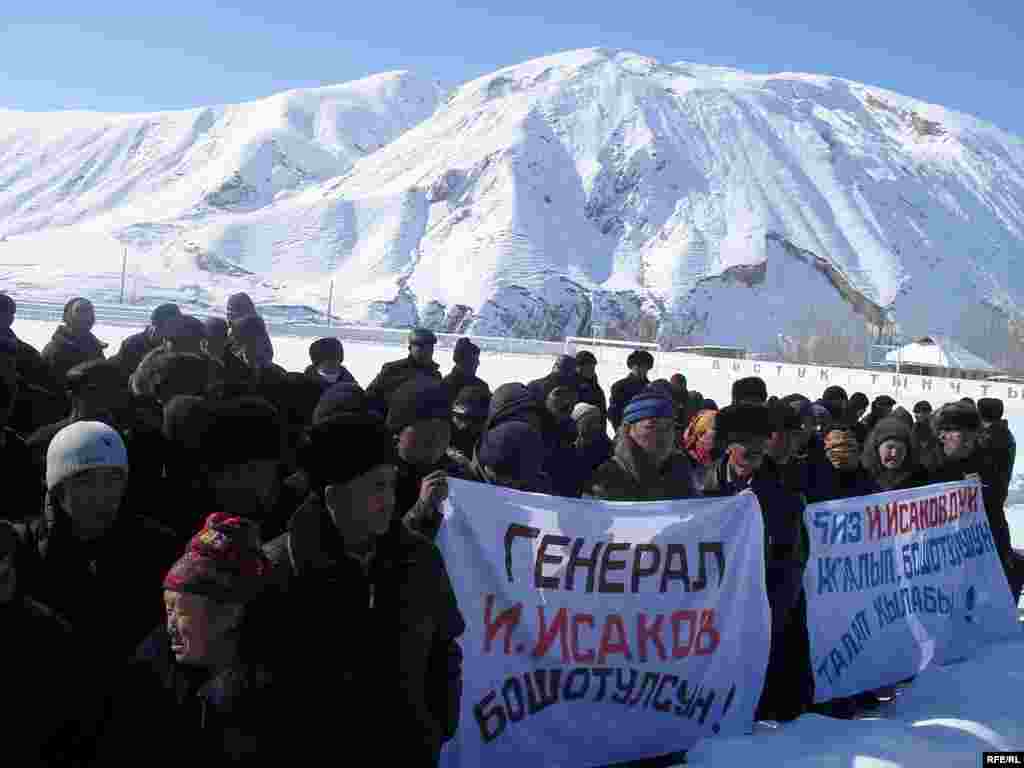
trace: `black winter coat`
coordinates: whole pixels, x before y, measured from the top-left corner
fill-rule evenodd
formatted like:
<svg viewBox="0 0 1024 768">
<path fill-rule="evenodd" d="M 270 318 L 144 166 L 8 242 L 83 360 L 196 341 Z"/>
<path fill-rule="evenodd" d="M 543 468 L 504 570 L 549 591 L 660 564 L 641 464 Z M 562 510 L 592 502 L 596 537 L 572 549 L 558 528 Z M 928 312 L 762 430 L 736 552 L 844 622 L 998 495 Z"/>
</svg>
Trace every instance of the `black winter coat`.
<svg viewBox="0 0 1024 768">
<path fill-rule="evenodd" d="M 748 485 L 749 489 L 757 496 L 761 509 L 765 532 L 766 588 L 772 619 L 771 647 L 765 685 L 759 703 L 757 716 L 766 719 L 790 720 L 798 716 L 812 703 L 813 695 L 809 640 L 806 624 L 806 607 L 802 585 L 802 576 L 808 559 L 808 537 L 803 520 L 804 502 L 800 497 L 788 491 L 780 484 L 777 466 L 767 458 Z M 728 479 L 727 456 L 711 464 L 705 478 L 703 493 L 708 496 L 730 495 L 736 491 Z"/>
<path fill-rule="evenodd" d="M 26 552 L 24 568 L 18 568 L 26 590 L 71 622 L 79 644 L 90 649 L 93 662 L 100 668 L 104 662 L 126 661 L 141 640 L 163 617 L 162 580 L 167 571 L 181 553 L 171 532 L 154 522 L 123 507 L 115 523 L 100 540 L 87 544 L 74 539 L 69 518 L 54 498 L 47 495 L 44 514 L 22 527 Z"/>
<path fill-rule="evenodd" d="M 807 498 L 808 503 L 812 503 L 870 495 L 881 491 L 879 485 L 867 470 L 859 464 L 850 471 L 840 472 L 825 458 L 809 466 L 810 476 Z"/>
<path fill-rule="evenodd" d="M 542 433 L 545 449 L 545 457 L 542 463 L 542 471 L 551 479 L 554 495 L 578 499 L 585 488 L 585 484 L 589 480 L 590 472 L 585 472 L 575 446 L 576 435 L 575 424 L 570 420 L 558 422 L 545 410 L 543 419 L 544 425 Z"/>
<path fill-rule="evenodd" d="M 276 676 L 274 668 L 262 663 L 237 663 L 213 676 L 206 669 L 181 665 L 172 656 L 166 626 L 161 624 L 144 639 L 127 668 L 118 675 L 112 693 L 112 707 L 97 756 L 97 765 L 131 765 L 144 753 L 147 765 L 172 767 L 183 764 L 183 749 L 206 765 L 274 765 L 294 758 L 294 741 L 302 743 L 305 748 L 327 748 L 327 736 L 321 732 L 319 744 L 311 740 L 313 723 L 303 716 L 313 709 L 305 704 L 316 698 L 315 686 L 322 681 L 306 678 L 303 692 L 295 679 L 286 691 L 285 675 Z M 174 734 L 172 743 L 156 749 L 170 734 Z"/>
<path fill-rule="evenodd" d="M 930 473 L 935 471 L 944 461 L 944 455 L 942 447 L 936 435 L 929 422 L 915 422 L 913 429 L 914 435 L 919 447 L 921 465 Z"/>
<path fill-rule="evenodd" d="M 425 477 L 435 471 L 443 471 L 450 477 L 458 479 L 474 479 L 465 476 L 464 464 L 445 453 L 437 464 L 426 468 L 413 466 L 399 459 L 396 488 L 395 509 L 397 517 L 404 520 L 406 525 L 413 531 L 433 542 L 441 522 L 440 509 L 424 503 L 419 499 L 422 482 Z"/>
<path fill-rule="evenodd" d="M 25 442 L 12 429 L 2 428 L 0 436 L 0 465 L 5 476 L 4 504 L 0 517 L 13 521 L 18 521 L 36 517 L 42 508 L 42 490 L 31 454 Z"/>
<path fill-rule="evenodd" d="M 1004 506 L 1008 493 L 1009 485 L 1012 479 L 1013 469 L 1015 463 L 1016 447 L 1015 439 L 1009 429 L 1005 419 L 994 423 L 988 428 L 982 430 L 978 439 L 978 448 L 991 468 L 992 473 L 1001 497 L 1001 501 L 997 500 L 997 506 Z"/>
<path fill-rule="evenodd" d="M 55 331 L 50 342 L 45 346 L 41 354 L 42 359 L 48 364 L 57 382 L 63 387 L 67 372 L 74 366 L 91 360 L 104 358 L 104 350 L 107 345 L 99 340 L 91 333 L 83 335 L 76 335 L 66 326 L 62 324 Z"/>
<path fill-rule="evenodd" d="M 589 380 L 579 376 L 577 387 L 579 402 L 590 404 L 600 409 L 602 416 L 607 418 L 608 412 L 608 406 L 605 394 L 597 379 Z"/>
<path fill-rule="evenodd" d="M 427 365 L 421 365 L 410 357 L 385 363 L 378 374 L 366 389 L 366 396 L 369 404 L 382 413 L 387 413 L 391 397 L 400 386 L 416 377 L 424 376 L 441 382 L 442 378 L 437 363 L 432 362 Z"/>
<path fill-rule="evenodd" d="M 649 384 L 648 380 L 636 378 L 632 374 L 612 384 L 610 403 L 608 409 L 608 417 L 613 427 L 617 431 L 622 421 L 624 409 L 631 399 L 644 390 Z"/>
<path fill-rule="evenodd" d="M 323 392 L 336 384 L 343 383 L 359 384 L 345 366 L 340 366 L 339 375 L 338 379 L 333 382 L 329 381 L 319 374 L 316 366 L 310 365 L 304 370 L 303 375 L 312 380 L 318 382 L 321 386 Z"/>
<path fill-rule="evenodd" d="M 397 521 L 378 541 L 365 566 L 348 553 L 321 499 L 312 495 L 294 517 L 287 533 L 266 545 L 265 551 L 273 564 L 274 589 L 301 615 L 310 630 L 296 633 L 299 638 L 326 636 L 340 643 L 341 652 L 332 649 L 327 658 L 343 658 L 345 666 L 337 673 L 327 669 L 328 678 L 371 693 L 372 700 L 389 702 L 389 731 L 395 737 L 374 749 L 383 749 L 382 764 L 398 760 L 416 765 L 436 765 L 443 742 L 453 737 L 458 727 L 461 697 L 461 651 L 456 640 L 466 630 L 440 552 L 428 541 Z M 396 643 L 382 641 L 386 638 L 396 638 Z"/>
<path fill-rule="evenodd" d="M 1011 539 L 1004 506 L 1006 498 L 1002 491 L 1001 479 L 988 457 L 977 447 L 972 454 L 964 458 L 944 461 L 931 475 L 931 483 L 954 482 L 964 480 L 968 475 L 977 474 L 981 479 L 983 500 L 993 539 L 1008 576 L 1013 572 L 1011 566 Z"/>
<path fill-rule="evenodd" d="M 5 331 L 0 331 L 0 337 L 7 339 L 14 344 L 15 354 L 15 367 L 20 381 L 24 384 L 37 386 L 56 394 L 62 394 L 62 384 L 54 375 L 48 364 L 44 361 L 40 353 L 34 347 L 20 339 L 10 328 Z"/>
<path fill-rule="evenodd" d="M 748 487 L 757 495 L 762 512 L 765 529 L 765 556 L 767 567 L 767 581 L 769 601 L 772 605 L 773 627 L 779 629 L 784 628 L 800 590 L 802 573 L 808 554 L 805 548 L 806 536 L 803 520 L 804 504 L 800 497 L 786 490 L 781 484 L 774 463 L 767 461 L 754 475 Z M 733 495 L 737 490 L 728 480 L 727 467 L 728 457 L 721 457 L 708 468 L 702 490 L 705 496 Z"/>
<path fill-rule="evenodd" d="M 134 334 L 124 339 L 117 354 L 111 357 L 111 362 L 116 364 L 125 382 L 127 382 L 129 378 L 135 371 L 146 356 L 161 345 L 154 342 L 148 329 L 147 330 Z"/>
<path fill-rule="evenodd" d="M 481 388 L 490 393 L 490 388 L 488 384 L 475 375 L 471 376 L 457 368 L 453 368 L 451 372 L 442 379 L 442 383 L 448 392 L 450 401 L 454 403 L 461 390 L 466 387 L 472 387 Z"/>
<path fill-rule="evenodd" d="M 693 474 L 689 458 L 684 454 L 676 452 L 672 454 L 661 467 L 656 467 L 626 434 L 622 433 L 616 438 L 612 458 L 597 468 L 589 481 L 585 496 L 611 501 L 651 501 L 683 499 L 698 495 L 699 491 L 693 486 Z"/>
<path fill-rule="evenodd" d="M 3 748 L 4 764 L 14 766 L 56 766 L 74 765 L 82 756 L 80 720 L 83 715 L 85 681 L 82 671 L 85 662 L 75 641 L 70 625 L 40 603 L 19 594 L 9 603 L 0 605 L 0 656 L 5 662 L 3 686 L 5 703 L 4 728 L 6 736 Z"/>
</svg>

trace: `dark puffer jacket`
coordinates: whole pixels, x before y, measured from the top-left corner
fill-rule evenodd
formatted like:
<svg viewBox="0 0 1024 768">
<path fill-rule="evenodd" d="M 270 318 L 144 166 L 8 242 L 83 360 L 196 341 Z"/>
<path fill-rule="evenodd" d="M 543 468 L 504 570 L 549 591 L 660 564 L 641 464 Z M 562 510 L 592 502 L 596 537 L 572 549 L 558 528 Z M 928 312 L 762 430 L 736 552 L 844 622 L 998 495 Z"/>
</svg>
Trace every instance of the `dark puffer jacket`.
<svg viewBox="0 0 1024 768">
<path fill-rule="evenodd" d="M 442 383 L 448 392 L 450 401 L 454 403 L 460 392 L 467 387 L 473 387 L 483 389 L 490 393 L 490 388 L 488 384 L 477 376 L 469 374 L 455 367 L 449 374 L 442 379 Z"/>
<path fill-rule="evenodd" d="M 593 474 L 588 484 L 589 490 L 585 495 L 595 498 L 612 501 L 652 501 L 690 498 L 698 494 L 694 486 L 690 460 L 682 453 L 673 453 L 661 467 L 655 467 L 653 463 L 631 438 L 624 433 L 616 439 L 612 458 L 600 466 Z"/>
<path fill-rule="evenodd" d="M 98 667 L 105 660 L 112 662 L 127 660 L 143 637 L 163 618 L 161 583 L 167 570 L 180 554 L 173 532 L 123 506 L 115 523 L 100 540 L 86 544 L 74 538 L 69 517 L 56 500 L 48 494 L 43 515 L 30 521 L 22 530 L 26 554 L 24 567 L 18 571 L 27 591 L 67 619 L 76 630 L 76 638 L 83 648 L 89 648 Z"/>
<path fill-rule="evenodd" d="M 942 447 L 932 426 L 928 421 L 914 423 L 913 431 L 914 435 L 919 447 L 920 463 L 928 472 L 934 472 L 943 461 L 944 456 Z"/>
<path fill-rule="evenodd" d="M 880 491 L 894 491 L 924 486 L 929 483 L 929 474 L 920 464 L 920 449 L 911 429 L 898 418 L 889 417 L 879 421 L 868 437 L 861 459 L 862 465 L 871 476 Z M 899 440 L 907 446 L 907 454 L 901 467 L 896 470 L 889 470 L 882 465 L 878 448 L 886 441 L 891 439 Z"/>
<path fill-rule="evenodd" d="M 1006 419 L 1001 419 L 981 431 L 978 438 L 978 449 L 991 467 L 1000 495 L 995 502 L 996 506 L 1004 506 L 1006 500 L 1015 462 L 1016 450 L 1015 439 L 1010 431 Z"/>
<path fill-rule="evenodd" d="M 331 638 L 340 638 L 347 649 L 351 626 L 362 626 L 363 655 L 354 657 L 335 651 L 327 654 L 329 658 L 342 658 L 350 665 L 352 685 L 371 691 L 376 699 L 392 702 L 389 718 L 398 737 L 384 745 L 384 759 L 409 761 L 414 765 L 436 765 L 442 744 L 453 737 L 458 727 L 461 697 L 462 655 L 457 640 L 466 630 L 440 552 L 428 541 L 397 521 L 386 534 L 380 537 L 366 567 L 348 555 L 321 499 L 312 495 L 294 517 L 288 532 L 264 547 L 274 566 L 275 588 L 306 615 L 305 621 L 319 621 L 318 627 Z M 336 622 L 338 600 L 344 606 L 351 605 L 355 616 L 367 616 L 366 622 Z M 386 637 L 397 638 L 397 644 L 377 641 Z M 302 631 L 303 640 L 311 635 Z"/>
<path fill-rule="evenodd" d="M 82 670 L 85 664 L 69 625 L 46 607 L 24 596 L 16 596 L 10 603 L 0 604 L 0 653 L 6 661 L 3 686 L 6 699 L 4 761 L 8 765 L 30 767 L 76 765 L 84 756 L 81 741 L 81 718 L 86 701 L 86 687 Z"/>
<path fill-rule="evenodd" d="M 615 430 L 619 429 L 625 408 L 629 401 L 647 387 L 650 382 L 646 379 L 639 379 L 632 374 L 612 384 L 610 403 L 608 409 L 608 418 Z"/>
<path fill-rule="evenodd" d="M 27 444 L 10 428 L 0 428 L 0 464 L 5 476 L 5 496 L 4 509 L 0 514 L 0 518 L 17 521 L 36 517 L 42 508 L 42 490 Z"/>
<path fill-rule="evenodd" d="M 800 497 L 786 490 L 780 482 L 777 466 L 768 458 L 754 475 L 748 487 L 758 498 L 765 530 L 766 587 L 772 618 L 772 639 L 765 687 L 758 707 L 758 718 L 790 720 L 798 716 L 811 704 L 813 697 L 813 677 L 810 672 L 810 651 L 806 620 L 806 608 L 802 598 L 802 576 L 808 559 L 808 539 L 803 517 L 805 504 Z M 735 491 L 728 479 L 728 456 L 723 456 L 711 465 L 705 476 L 703 491 L 706 496 L 732 495 Z"/>
<path fill-rule="evenodd" d="M 587 403 L 596 407 L 600 410 L 603 417 L 607 418 L 608 410 L 608 406 L 606 396 L 596 377 L 591 380 L 579 376 L 577 388 L 579 402 Z"/>
<path fill-rule="evenodd" d="M 379 412 L 386 414 L 388 409 L 391 398 L 395 391 L 405 383 L 417 377 L 423 376 L 439 381 L 443 380 L 437 363 L 432 362 L 427 365 L 422 365 L 410 357 L 385 363 L 378 374 L 366 389 L 366 396 L 371 406 Z"/>
<path fill-rule="evenodd" d="M 931 482 L 938 483 L 960 481 L 973 474 L 979 475 L 981 480 L 983 500 L 993 538 L 1008 577 L 1013 573 L 1011 550 L 1011 538 L 1003 504 L 1006 498 L 1002 492 L 1001 479 L 985 454 L 977 448 L 969 456 L 958 459 L 947 459 L 931 474 Z"/>
<path fill-rule="evenodd" d="M 161 345 L 153 340 L 151 332 L 147 329 L 124 339 L 117 354 L 111 357 L 111 362 L 117 365 L 125 382 L 134 373 L 146 356 Z"/>
<path fill-rule="evenodd" d="M 62 386 L 68 371 L 74 366 L 91 360 L 104 358 L 104 350 L 107 345 L 99 340 L 91 333 L 80 335 L 75 334 L 66 326 L 62 324 L 55 331 L 50 342 L 45 346 L 41 354 L 42 359 L 48 364 L 57 382 Z"/>
<path fill-rule="evenodd" d="M 812 503 L 870 495 L 880 491 L 879 485 L 867 470 L 859 464 L 853 469 L 846 471 L 839 471 L 824 457 L 810 467 L 810 476 L 807 497 L 808 502 Z"/>
<path fill-rule="evenodd" d="M 212 676 L 207 669 L 178 664 L 171 653 L 165 624 L 150 632 L 113 686 L 111 708 L 97 754 L 96 765 L 127 765 L 136 761 L 139 754 L 147 754 L 147 765 L 171 767 L 181 765 L 181 755 L 176 748 L 153 750 L 169 734 L 208 764 L 244 765 L 273 764 L 294 758 L 293 740 L 300 739 L 307 748 L 314 747 L 312 723 L 304 716 L 310 714 L 308 687 L 323 682 L 305 677 L 307 692 L 302 692 L 296 680 L 277 674 L 268 664 L 240 661 Z M 327 735 L 320 733 L 320 748 L 326 748 Z M 243 633 L 258 631 L 243 626 Z"/>
</svg>

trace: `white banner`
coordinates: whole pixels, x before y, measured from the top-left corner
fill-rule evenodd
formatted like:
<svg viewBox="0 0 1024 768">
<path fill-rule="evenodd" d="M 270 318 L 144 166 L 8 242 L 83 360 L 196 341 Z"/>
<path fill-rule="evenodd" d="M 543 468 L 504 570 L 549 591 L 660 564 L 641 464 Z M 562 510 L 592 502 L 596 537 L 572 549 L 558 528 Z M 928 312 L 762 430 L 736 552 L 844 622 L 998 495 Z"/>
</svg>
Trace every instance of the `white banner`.
<svg viewBox="0 0 1024 768">
<path fill-rule="evenodd" d="M 1021 635 L 1015 610 L 987 520 L 981 490 L 977 479 L 809 505 L 804 518 L 811 537 L 810 559 L 805 574 L 812 667 L 815 677 L 817 703 L 890 685 L 919 673 L 931 663 L 944 664 L 965 658 L 987 642 Z"/>
<path fill-rule="evenodd" d="M 769 649 L 770 617 L 765 591 L 762 520 L 757 500 L 750 492 L 732 498 L 665 502 L 613 503 L 530 494 L 450 479 L 444 522 L 437 539 L 468 627 L 462 643 L 465 660 L 462 711 L 458 734 L 442 755 L 443 766 L 474 768 L 565 766 L 582 768 L 687 750 L 702 736 L 745 733 L 750 727 L 763 684 Z"/>
</svg>

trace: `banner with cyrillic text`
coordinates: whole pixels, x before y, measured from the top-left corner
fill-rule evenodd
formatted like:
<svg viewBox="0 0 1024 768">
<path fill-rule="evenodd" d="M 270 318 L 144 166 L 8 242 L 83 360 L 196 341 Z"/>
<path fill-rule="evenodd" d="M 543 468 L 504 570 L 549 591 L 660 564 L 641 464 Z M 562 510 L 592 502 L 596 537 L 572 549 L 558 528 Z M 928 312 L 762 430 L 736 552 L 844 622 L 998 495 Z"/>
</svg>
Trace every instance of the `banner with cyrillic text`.
<svg viewBox="0 0 1024 768">
<path fill-rule="evenodd" d="M 462 712 L 458 733 L 443 753 L 442 764 L 455 768 L 549 766 L 582 768 L 687 750 L 703 735 L 744 733 L 749 729 L 764 681 L 769 649 L 770 616 L 765 592 L 763 526 L 757 499 L 750 492 L 724 499 L 631 503 L 580 500 L 518 492 L 494 486 L 451 480 L 438 542 L 468 629 L 461 642 L 464 658 Z"/>
<path fill-rule="evenodd" d="M 1020 634 L 1015 609 L 987 519 L 980 484 L 975 479 L 809 505 L 804 518 L 811 537 L 810 557 L 804 579 L 816 702 L 821 702 L 891 685 L 915 675 L 933 663 L 944 664 L 967 657 L 984 644 Z"/>
</svg>

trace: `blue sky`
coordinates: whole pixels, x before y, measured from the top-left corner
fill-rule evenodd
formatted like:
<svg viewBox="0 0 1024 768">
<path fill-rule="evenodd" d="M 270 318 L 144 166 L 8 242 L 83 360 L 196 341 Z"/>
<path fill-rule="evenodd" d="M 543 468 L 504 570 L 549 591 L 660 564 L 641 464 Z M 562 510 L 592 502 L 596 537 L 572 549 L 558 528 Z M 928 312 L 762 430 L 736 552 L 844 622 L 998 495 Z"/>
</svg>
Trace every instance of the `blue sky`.
<svg viewBox="0 0 1024 768">
<path fill-rule="evenodd" d="M 33 3 L 9 2 L 0 31 L 0 106 L 35 111 L 73 108 L 109 111 L 148 111 L 243 101 L 291 88 L 340 82 L 387 70 L 408 69 L 452 85 L 527 59 L 564 50 L 595 46 L 628 49 L 669 62 L 681 60 L 732 66 L 756 72 L 799 71 L 837 75 L 886 88 L 971 113 L 1024 137 L 1024 66 L 1020 63 L 1024 33 L 1024 4 L 1018 1 L 904 0 L 841 2 L 825 0 L 622 2 L 567 0 L 421 0 L 407 3 L 347 2 L 179 0 L 157 6 L 137 0 L 52 0 L 44 12 L 30 12 Z"/>
</svg>

